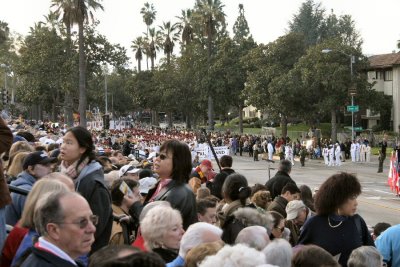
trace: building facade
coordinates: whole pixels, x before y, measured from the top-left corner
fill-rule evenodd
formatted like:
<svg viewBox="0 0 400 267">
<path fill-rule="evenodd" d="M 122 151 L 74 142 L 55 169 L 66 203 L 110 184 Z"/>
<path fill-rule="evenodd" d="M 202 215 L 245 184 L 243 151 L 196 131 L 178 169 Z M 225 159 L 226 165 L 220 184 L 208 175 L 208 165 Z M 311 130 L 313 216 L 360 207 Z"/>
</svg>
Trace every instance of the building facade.
<svg viewBox="0 0 400 267">
<path fill-rule="evenodd" d="M 368 70 L 368 82 L 374 83 L 373 89 L 379 92 L 382 92 L 386 95 L 392 96 L 393 104 L 391 119 L 392 119 L 392 127 L 394 132 L 399 132 L 400 128 L 400 52 L 398 53 L 384 54 L 380 55 L 376 55 L 369 57 L 370 66 Z M 371 112 L 370 110 L 367 110 L 365 115 L 362 116 L 362 119 L 368 120 L 368 128 L 371 128 L 375 125 L 379 123 L 380 116 Z"/>
</svg>

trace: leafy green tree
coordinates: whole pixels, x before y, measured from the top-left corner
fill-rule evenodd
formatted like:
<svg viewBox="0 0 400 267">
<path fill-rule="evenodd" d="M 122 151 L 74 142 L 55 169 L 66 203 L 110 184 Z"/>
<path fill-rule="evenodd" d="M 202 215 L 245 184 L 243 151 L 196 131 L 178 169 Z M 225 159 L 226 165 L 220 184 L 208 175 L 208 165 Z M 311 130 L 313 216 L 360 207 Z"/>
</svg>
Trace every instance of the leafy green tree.
<svg viewBox="0 0 400 267">
<path fill-rule="evenodd" d="M 315 3 L 314 0 L 308 0 L 301 5 L 298 13 L 294 15 L 292 21 L 289 22 L 289 28 L 291 32 L 299 33 L 304 35 L 305 41 L 308 47 L 316 44 L 320 41 L 321 35 L 321 30 L 324 24 L 325 9 L 321 7 L 321 3 Z"/>
<path fill-rule="evenodd" d="M 167 22 L 163 22 L 163 26 L 160 26 L 161 33 L 161 37 L 163 40 L 162 48 L 163 46 L 164 53 L 167 57 L 167 63 L 169 66 L 170 62 L 170 58 L 172 53 L 173 53 L 173 49 L 175 44 L 179 39 L 179 24 L 177 23 L 173 24 L 172 25 L 170 21 Z"/>
<path fill-rule="evenodd" d="M 193 28 L 192 21 L 192 9 L 188 9 L 184 10 L 181 10 L 181 16 L 177 18 L 182 22 L 179 23 L 180 31 L 182 34 L 181 38 L 182 44 L 182 51 L 183 51 L 185 46 L 191 43 L 194 38 Z"/>
</svg>

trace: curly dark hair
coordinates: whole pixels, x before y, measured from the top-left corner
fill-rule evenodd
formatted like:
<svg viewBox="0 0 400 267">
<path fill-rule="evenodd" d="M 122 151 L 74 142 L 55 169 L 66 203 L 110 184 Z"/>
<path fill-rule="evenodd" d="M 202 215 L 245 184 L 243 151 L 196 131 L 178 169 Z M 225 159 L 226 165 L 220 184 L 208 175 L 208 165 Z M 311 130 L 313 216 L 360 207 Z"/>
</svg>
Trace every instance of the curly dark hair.
<svg viewBox="0 0 400 267">
<path fill-rule="evenodd" d="M 361 194 L 361 185 L 359 181 L 354 174 L 347 173 L 343 172 L 341 173 L 335 174 L 328 178 L 321 186 L 315 196 L 315 208 L 318 215 L 328 215 L 333 213 L 350 198 Z"/>
</svg>

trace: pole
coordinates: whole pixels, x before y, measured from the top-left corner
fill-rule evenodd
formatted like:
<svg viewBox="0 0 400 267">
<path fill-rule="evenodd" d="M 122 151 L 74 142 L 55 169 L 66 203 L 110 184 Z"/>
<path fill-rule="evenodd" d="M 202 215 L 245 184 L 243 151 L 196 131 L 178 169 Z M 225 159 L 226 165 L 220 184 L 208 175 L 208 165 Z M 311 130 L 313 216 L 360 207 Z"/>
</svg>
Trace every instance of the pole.
<svg viewBox="0 0 400 267">
<path fill-rule="evenodd" d="M 108 104 L 107 89 L 107 78 L 106 80 L 107 75 L 106 72 L 104 77 L 105 89 L 105 114 L 108 114 Z"/>
<path fill-rule="evenodd" d="M 355 138 L 354 137 L 354 110 L 353 108 L 351 114 L 352 112 L 352 142 Z M 354 107 L 354 96 L 355 95 L 351 94 L 351 106 Z"/>
</svg>

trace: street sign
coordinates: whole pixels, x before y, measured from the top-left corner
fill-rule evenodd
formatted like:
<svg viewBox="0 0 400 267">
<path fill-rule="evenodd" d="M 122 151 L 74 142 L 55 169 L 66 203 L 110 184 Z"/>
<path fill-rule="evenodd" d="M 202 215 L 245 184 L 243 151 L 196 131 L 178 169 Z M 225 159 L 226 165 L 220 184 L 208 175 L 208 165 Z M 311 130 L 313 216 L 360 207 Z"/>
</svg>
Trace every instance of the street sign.
<svg viewBox="0 0 400 267">
<path fill-rule="evenodd" d="M 354 127 L 354 131 L 361 131 L 364 129 L 361 127 Z"/>
<path fill-rule="evenodd" d="M 355 106 L 347 106 L 347 111 L 350 112 L 358 112 L 359 110 L 359 106 L 357 105 Z"/>
</svg>

